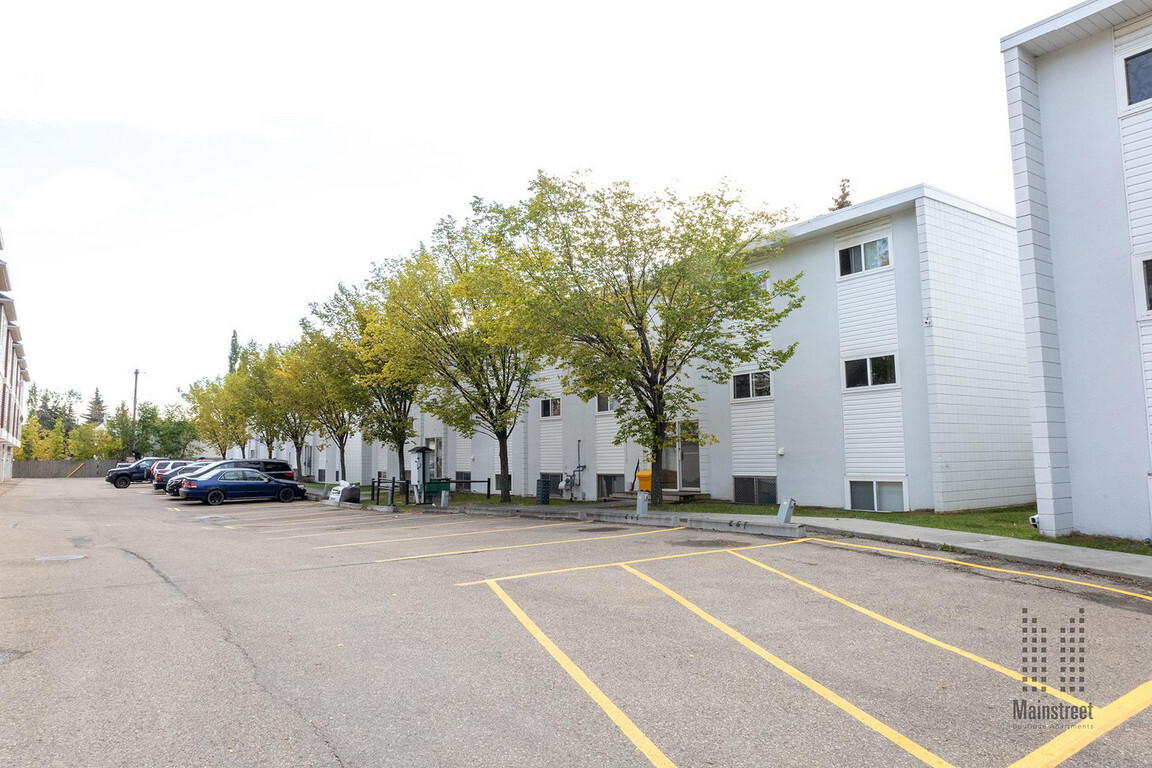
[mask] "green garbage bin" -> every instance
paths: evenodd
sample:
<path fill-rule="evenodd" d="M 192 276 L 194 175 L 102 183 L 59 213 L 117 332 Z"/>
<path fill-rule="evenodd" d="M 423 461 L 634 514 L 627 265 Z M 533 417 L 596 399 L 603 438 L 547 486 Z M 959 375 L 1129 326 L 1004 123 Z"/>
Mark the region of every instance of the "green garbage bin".
<path fill-rule="evenodd" d="M 438 501 L 440 493 L 444 491 L 451 491 L 451 484 L 448 478 L 433 478 L 428 480 L 426 487 L 426 498 L 430 500 Z"/>

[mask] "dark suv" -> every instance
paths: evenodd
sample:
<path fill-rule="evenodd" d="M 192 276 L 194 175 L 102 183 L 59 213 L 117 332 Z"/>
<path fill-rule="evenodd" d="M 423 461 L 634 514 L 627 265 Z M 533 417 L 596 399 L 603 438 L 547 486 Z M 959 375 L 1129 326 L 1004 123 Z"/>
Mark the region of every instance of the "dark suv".
<path fill-rule="evenodd" d="M 181 487 L 185 478 L 201 476 L 215 470 L 225 468 L 241 468 L 258 470 L 278 480 L 295 481 L 295 475 L 288 461 L 271 459 L 234 459 L 218 461 L 204 466 L 194 473 L 189 474 L 179 472 L 172 476 L 166 484 L 165 489 L 169 495 L 178 496 Z"/>
<path fill-rule="evenodd" d="M 124 467 L 118 467 L 107 472 L 105 480 L 120 489 L 128 488 L 132 482 L 144 482 L 149 476 L 149 471 L 154 463 L 166 460 L 162 457 L 145 457 Z"/>

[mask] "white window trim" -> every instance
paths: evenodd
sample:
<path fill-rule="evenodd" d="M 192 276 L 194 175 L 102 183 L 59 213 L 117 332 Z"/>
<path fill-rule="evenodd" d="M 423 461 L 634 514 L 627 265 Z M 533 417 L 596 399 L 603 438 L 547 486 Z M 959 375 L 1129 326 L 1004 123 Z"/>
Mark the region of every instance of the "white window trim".
<path fill-rule="evenodd" d="M 563 406 L 561 405 L 559 414 L 546 416 L 541 414 L 540 417 L 542 420 L 563 419 Z M 548 401 L 553 402 L 559 402 L 561 398 L 557 397 L 541 397 L 538 402 Z M 550 412 L 551 410 L 551 404 L 550 406 Z"/>
<path fill-rule="evenodd" d="M 728 383 L 728 390 L 730 402 L 734 404 L 743 404 L 751 402 L 762 402 L 775 400 L 776 386 L 774 371 L 761 369 L 753 371 L 742 371 L 734 372 L 731 376 Z M 751 376 L 757 373 L 768 373 L 770 382 L 769 387 L 772 394 L 759 396 L 752 394 L 745 398 L 736 398 L 734 392 L 735 392 L 734 381 L 735 377 L 746 375 L 750 377 L 749 381 L 750 393 L 752 388 Z"/>
<path fill-rule="evenodd" d="M 1135 55 L 1152 50 L 1152 26 L 1148 26 L 1138 37 L 1122 45 L 1114 45 L 1114 74 L 1118 112 L 1118 117 L 1123 118 L 1144 112 L 1152 108 L 1152 99 L 1147 99 L 1132 105 L 1128 105 L 1128 88 L 1125 64 L 1125 60 Z"/>
<path fill-rule="evenodd" d="M 894 351 L 884 351 L 873 353 L 867 353 L 863 355 L 855 355 L 841 359 L 840 368 L 842 392 L 846 394 L 853 394 L 865 392 L 890 391 L 900 389 L 903 378 L 900 369 L 900 354 Z M 894 367 L 897 378 L 896 383 L 890 384 L 874 385 L 870 383 L 864 386 L 848 388 L 846 382 L 846 368 L 845 364 L 849 361 L 864 359 L 867 361 L 868 380 L 871 381 L 871 358 L 892 356 L 894 360 Z"/>
<path fill-rule="evenodd" d="M 615 400 L 615 399 L 609 396 L 608 401 L 608 409 L 603 411 L 600 410 L 598 401 L 599 395 L 597 395 L 595 407 L 595 412 L 597 417 L 604 417 L 615 416 L 615 412 L 619 405 Z"/>
<path fill-rule="evenodd" d="M 862 231 L 857 235 L 834 240 L 834 266 L 838 282 L 851 280 L 873 275 L 885 273 L 894 270 L 896 261 L 894 242 L 890 227 Z M 857 245 L 862 246 L 866 243 L 885 238 L 888 240 L 889 264 L 885 266 L 872 269 L 866 269 L 845 275 L 840 274 L 840 251 Z"/>
<path fill-rule="evenodd" d="M 1149 304 L 1149 296 L 1145 286 L 1144 267 L 1144 261 L 1152 261 L 1152 251 L 1141 254 L 1132 254 L 1132 263 L 1133 291 L 1135 316 L 1137 321 L 1143 323 L 1152 322 L 1152 311 L 1147 308 Z"/>
<path fill-rule="evenodd" d="M 870 510 L 854 510 L 851 506 L 851 482 L 871 482 L 873 486 L 873 505 L 877 508 L 876 483 L 885 482 L 898 482 L 902 484 L 902 499 L 903 512 L 911 512 L 908 495 L 908 475 L 893 475 L 877 474 L 861 475 L 845 475 L 843 488 L 844 492 L 845 510 L 866 512 Z M 874 508 L 871 512 L 878 514 L 899 514 Z M 778 498 L 780 492 L 778 487 Z"/>

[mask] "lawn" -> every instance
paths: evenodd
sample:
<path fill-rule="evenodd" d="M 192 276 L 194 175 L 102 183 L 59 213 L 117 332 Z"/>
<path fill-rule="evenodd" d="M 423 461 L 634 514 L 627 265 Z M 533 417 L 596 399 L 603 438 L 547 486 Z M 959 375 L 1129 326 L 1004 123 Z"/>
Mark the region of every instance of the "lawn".
<path fill-rule="evenodd" d="M 918 512 L 886 513 L 861 512 L 815 507 L 797 507 L 794 514 L 800 516 L 875 520 L 884 522 L 977 533 L 1050 542 L 1147 555 L 1152 555 L 1152 546 L 1142 541 L 1077 533 L 1053 539 L 1044 536 L 1029 524 L 1029 517 L 1037 513 L 1034 505 L 947 513 Z M 776 515 L 778 507 L 774 506 L 753 506 L 713 500 L 652 507 L 659 511 L 704 513 Z"/>

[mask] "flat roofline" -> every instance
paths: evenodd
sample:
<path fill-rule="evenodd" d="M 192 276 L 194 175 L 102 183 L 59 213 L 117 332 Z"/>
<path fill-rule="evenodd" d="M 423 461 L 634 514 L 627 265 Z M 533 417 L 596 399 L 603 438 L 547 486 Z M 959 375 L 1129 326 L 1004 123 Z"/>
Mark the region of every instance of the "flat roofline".
<path fill-rule="evenodd" d="M 781 230 L 791 242 L 846 228 L 856 223 L 879 217 L 914 205 L 917 199 L 931 199 L 987 218 L 1014 229 L 1016 223 L 1014 217 L 925 184 L 920 184 L 877 198 L 824 214 L 789 226 Z"/>
<path fill-rule="evenodd" d="M 1001 38 L 1001 51 L 1006 51 L 1012 48 L 1017 47 L 1037 38 L 1068 26 L 1109 8 L 1122 4 L 1113 0 L 1085 0 L 1085 1 Z"/>

